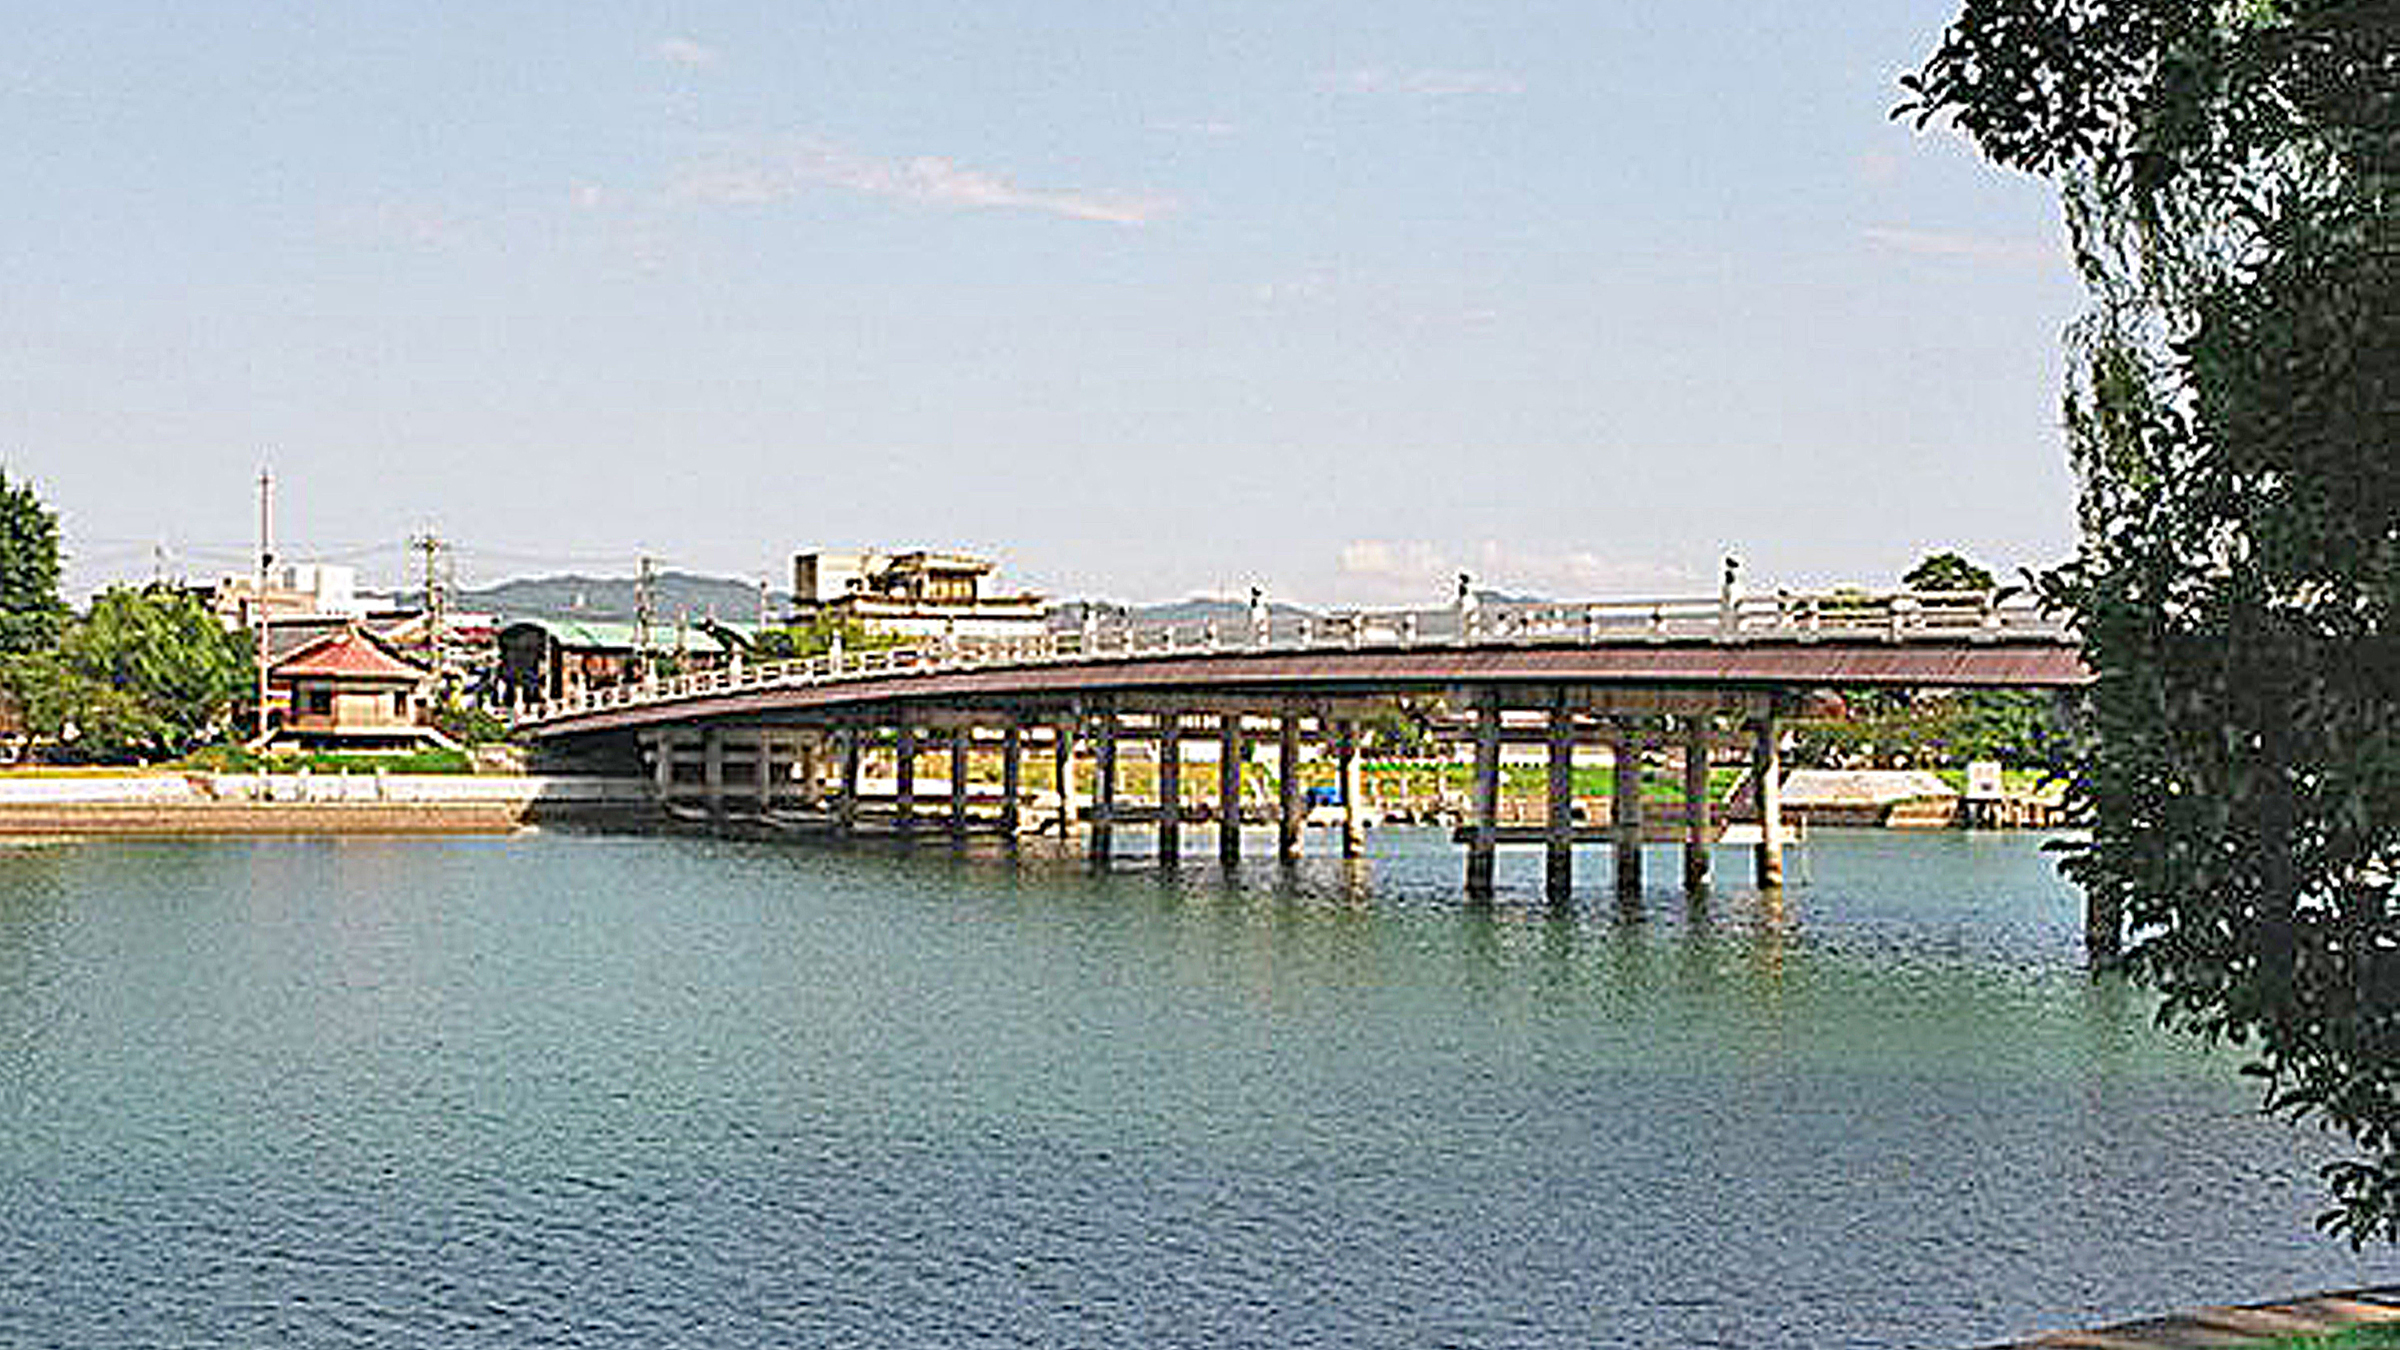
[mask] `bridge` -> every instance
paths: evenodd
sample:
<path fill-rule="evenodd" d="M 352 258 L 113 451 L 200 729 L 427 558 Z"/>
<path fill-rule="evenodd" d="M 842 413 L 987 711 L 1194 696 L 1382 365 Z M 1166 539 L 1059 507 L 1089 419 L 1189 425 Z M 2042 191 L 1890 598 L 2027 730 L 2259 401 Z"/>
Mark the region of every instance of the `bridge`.
<path fill-rule="evenodd" d="M 1682 840 L 1684 883 L 1704 887 L 1719 825 L 1708 806 L 1711 755 L 1731 747 L 1744 757 L 1759 824 L 1753 854 L 1758 885 L 1783 882 L 1779 724 L 1820 688 L 2072 688 L 2090 681 L 2073 637 L 2026 598 L 1985 591 L 1736 595 L 1716 597 L 1299 614 L 1252 609 L 1231 619 L 1141 625 L 1091 609 L 1081 627 L 1010 639 L 957 638 L 724 667 L 568 692 L 518 711 L 517 730 L 550 753 L 640 758 L 663 806 L 722 822 L 737 814 L 844 835 L 862 832 L 1018 835 L 1030 827 L 1085 830 L 1090 857 L 1105 864 L 1120 826 L 1149 825 L 1162 860 L 1179 857 L 1183 824 L 1213 821 L 1223 861 L 1242 856 L 1243 774 L 1254 740 L 1271 737 L 1279 763 L 1272 814 L 1281 858 L 1299 856 L 1308 812 L 1300 766 L 1311 751 L 1334 759 L 1344 854 L 1360 850 L 1362 729 L 1406 706 L 1431 736 L 1473 747 L 1465 857 L 1468 896 L 1489 897 L 1500 824 L 1502 744 L 1532 742 L 1547 747 L 1546 813 L 1540 827 L 1554 897 L 1572 889 L 1573 844 L 1594 833 L 1577 822 L 1571 775 L 1577 745 L 1605 741 L 1618 765 L 1638 765 L 1647 749 L 1670 743 L 1679 748 L 1684 797 L 1674 822 L 1648 822 L 1637 773 L 1617 773 L 1606 829 L 1621 893 L 1640 889 L 1644 832 L 1664 823 Z M 1153 752 L 1156 786 L 1147 806 L 1125 796 L 1120 752 L 1130 744 Z M 1030 807 L 1023 768 L 1028 751 L 1050 755 L 1054 787 L 1046 819 Z M 1219 764 L 1215 803 L 1187 801 L 1182 769 L 1193 756 Z M 921 756 L 946 749 L 950 770 L 939 800 L 918 793 Z M 976 766 L 997 757 L 996 789 L 976 788 Z M 889 758 L 888 781 L 867 778 L 869 754 Z"/>

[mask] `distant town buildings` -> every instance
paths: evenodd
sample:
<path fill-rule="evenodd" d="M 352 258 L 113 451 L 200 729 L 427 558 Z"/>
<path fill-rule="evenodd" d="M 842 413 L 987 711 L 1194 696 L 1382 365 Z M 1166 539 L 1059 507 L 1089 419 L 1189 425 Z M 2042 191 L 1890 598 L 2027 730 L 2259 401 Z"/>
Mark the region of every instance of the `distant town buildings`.
<path fill-rule="evenodd" d="M 252 627 L 261 608 L 270 621 L 293 618 L 346 620 L 363 619 L 374 609 L 373 598 L 358 593 L 354 567 L 301 562 L 269 570 L 263 592 L 257 577 L 250 575 L 222 575 L 205 596 L 211 610 L 230 628 Z"/>
<path fill-rule="evenodd" d="M 716 665 L 730 658 L 731 650 L 719 635 L 726 625 L 697 626 L 685 625 L 646 633 L 636 624 L 572 619 L 534 618 L 513 622 L 497 632 L 499 702 L 503 705 L 538 702 L 640 679 L 645 659 L 668 660 L 685 667 Z"/>
<path fill-rule="evenodd" d="M 995 638 L 1039 635 L 1045 627 L 1045 597 L 1032 593 L 1002 594 L 986 593 L 998 567 L 993 561 L 965 554 L 920 550 L 900 553 L 815 551 L 794 556 L 794 619 L 798 622 L 854 623 L 871 630 L 908 636 Z"/>

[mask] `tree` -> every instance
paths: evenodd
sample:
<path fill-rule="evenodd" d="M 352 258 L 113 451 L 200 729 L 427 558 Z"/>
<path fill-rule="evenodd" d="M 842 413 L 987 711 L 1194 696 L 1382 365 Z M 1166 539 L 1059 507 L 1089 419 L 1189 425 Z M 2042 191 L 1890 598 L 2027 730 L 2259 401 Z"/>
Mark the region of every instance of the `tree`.
<path fill-rule="evenodd" d="M 59 557 L 56 519 L 27 485 L 10 483 L 0 470 L 0 656 L 45 650 L 56 638 L 67 614 L 59 598 Z"/>
<path fill-rule="evenodd" d="M 2400 7 L 2382 0 L 1972 0 L 1908 89 L 1904 113 L 1950 119 L 2001 164 L 2057 179 L 2092 309 L 2076 328 L 2065 424 L 2080 486 L 2078 553 L 2039 584 L 2076 627 L 2097 678 L 2070 788 L 2092 829 L 2067 864 L 2092 903 L 2091 947 L 2161 990 L 2161 1019 L 2246 1049 L 2272 1111 L 2323 1122 L 2349 1137 L 2358 1154 L 2325 1169 L 2335 1207 L 2320 1222 L 2356 1242 L 2400 1238 L 2400 611 L 2400 237 L 2394 226 L 2400 143 Z"/>
<path fill-rule="evenodd" d="M 1902 577 L 1903 585 L 1914 591 L 1989 591 L 1997 585 L 1994 574 L 1954 552 L 1939 552 L 1927 556 Z"/>
<path fill-rule="evenodd" d="M 60 758 L 100 762 L 162 758 L 181 754 L 228 731 L 252 686 L 254 665 L 248 640 L 225 629 L 195 599 L 168 591 L 115 589 L 95 599 L 88 612 L 69 627 L 53 651 L 17 654 L 0 667 L 0 679 L 33 736 L 54 746 Z"/>

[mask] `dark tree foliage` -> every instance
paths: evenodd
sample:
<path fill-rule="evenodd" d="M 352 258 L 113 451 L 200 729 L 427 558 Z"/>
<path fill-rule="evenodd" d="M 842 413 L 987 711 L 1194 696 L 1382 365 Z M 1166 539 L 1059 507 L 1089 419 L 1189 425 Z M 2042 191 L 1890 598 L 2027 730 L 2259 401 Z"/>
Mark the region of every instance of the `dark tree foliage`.
<path fill-rule="evenodd" d="M 1941 552 L 1926 556 L 1902 578 L 1903 585 L 1915 591 L 1973 591 L 1994 589 L 1997 580 L 1992 573 L 1955 552 Z"/>
<path fill-rule="evenodd" d="M 0 470 L 0 656 L 45 650 L 56 638 L 67 614 L 58 594 L 60 572 L 57 521 L 27 484 L 12 484 Z"/>
<path fill-rule="evenodd" d="M 2077 328 L 2066 425 L 2081 485 L 2081 547 L 2041 588 L 2076 623 L 2098 677 L 2072 786 L 2092 832 L 2067 864 L 2093 899 L 2095 958 L 2113 953 L 2163 993 L 2162 1019 L 2247 1048 L 2272 1110 L 2325 1122 L 2353 1140 L 2358 1155 L 2326 1169 L 2336 1208 L 2320 1221 L 2356 1242 L 2400 1238 L 2400 521 L 2400 233 L 2394 229 L 2395 168 L 2400 166 L 2400 5 L 2386 0 L 1970 0 L 1938 51 L 1905 85 L 1918 122 L 1947 117 L 2000 163 L 2057 179 L 2094 309 Z"/>

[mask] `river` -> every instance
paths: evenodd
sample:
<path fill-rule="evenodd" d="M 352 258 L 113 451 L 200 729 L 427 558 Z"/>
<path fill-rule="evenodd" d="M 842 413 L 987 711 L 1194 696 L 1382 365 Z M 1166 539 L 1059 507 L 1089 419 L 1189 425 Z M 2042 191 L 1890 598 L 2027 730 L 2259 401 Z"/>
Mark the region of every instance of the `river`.
<path fill-rule="evenodd" d="M 1431 831 L 1379 831 L 1367 860 L 1089 873 L 1072 860 L 548 832 L 500 839 L 104 841 L 0 852 L 0 1335 L 12 1345 L 585 1346 L 1967 1346 L 2076 1324 L 2393 1279 L 2395 1263 L 2314 1234 L 2320 1139 L 2261 1117 L 2232 1060 L 2153 1029 L 2145 997 L 2080 971 L 2080 904 L 2031 836 L 1819 832 L 1779 903 L 1733 884 L 1697 906 L 1667 887 L 1620 906 L 1595 849 L 1574 913 L 1542 906 L 1539 850 L 1505 852 L 1497 907 L 1461 906 L 1456 852 Z"/>

